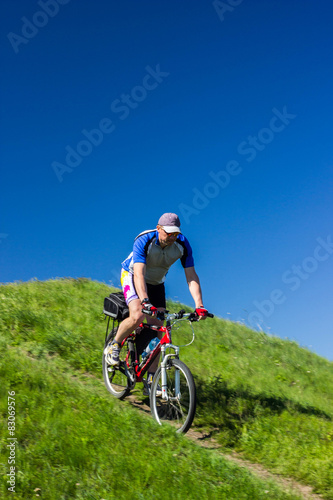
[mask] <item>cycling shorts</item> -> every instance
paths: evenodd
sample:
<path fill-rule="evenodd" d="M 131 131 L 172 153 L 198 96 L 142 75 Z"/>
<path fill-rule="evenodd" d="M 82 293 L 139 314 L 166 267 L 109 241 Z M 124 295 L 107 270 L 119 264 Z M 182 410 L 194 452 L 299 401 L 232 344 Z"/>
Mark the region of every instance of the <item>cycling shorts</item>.
<path fill-rule="evenodd" d="M 156 285 L 146 284 L 147 288 L 148 297 L 152 305 L 158 308 L 166 308 L 165 289 L 164 283 Z M 134 282 L 134 276 L 129 272 L 122 269 L 121 276 L 121 283 L 125 299 L 127 306 L 133 299 L 139 299 L 135 289 Z"/>

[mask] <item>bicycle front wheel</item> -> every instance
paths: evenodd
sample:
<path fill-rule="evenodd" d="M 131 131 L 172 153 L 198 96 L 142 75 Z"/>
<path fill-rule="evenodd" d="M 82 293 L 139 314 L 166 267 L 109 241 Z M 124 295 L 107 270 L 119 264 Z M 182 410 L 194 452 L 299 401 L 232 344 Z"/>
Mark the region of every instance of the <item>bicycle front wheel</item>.
<path fill-rule="evenodd" d="M 127 347 L 125 343 L 120 353 L 120 365 L 116 367 L 108 365 L 105 359 L 104 351 L 102 360 L 103 374 L 104 382 L 107 389 L 112 395 L 119 399 L 125 398 L 130 392 L 131 388 L 131 384 L 125 372 L 125 367 L 124 369 L 126 354 L 127 356 Z M 105 343 L 105 347 L 111 343 L 115 335 L 116 330 L 113 330 L 109 335 Z"/>
<path fill-rule="evenodd" d="M 150 397 L 151 412 L 155 420 L 161 425 L 165 423 L 170 423 L 177 429 L 176 433 L 186 433 L 190 427 L 194 418 L 196 407 L 196 390 L 193 377 L 188 367 L 180 360 L 171 358 L 168 361 L 166 368 L 167 400 L 157 396 L 157 392 L 162 386 L 162 379 L 161 366 L 157 370 L 153 380 Z"/>

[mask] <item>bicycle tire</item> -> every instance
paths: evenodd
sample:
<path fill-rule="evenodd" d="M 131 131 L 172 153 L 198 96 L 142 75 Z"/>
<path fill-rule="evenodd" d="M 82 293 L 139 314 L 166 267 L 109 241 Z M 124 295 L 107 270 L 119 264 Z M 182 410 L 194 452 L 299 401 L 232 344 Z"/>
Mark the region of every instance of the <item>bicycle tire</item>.
<path fill-rule="evenodd" d="M 119 399 L 123 399 L 130 393 L 132 386 L 130 381 L 125 372 L 124 366 L 127 353 L 127 344 L 125 344 L 121 350 L 120 355 L 120 363 L 119 367 L 115 367 L 108 365 L 105 359 L 104 350 L 107 345 L 114 339 L 117 329 L 113 329 L 107 337 L 103 351 L 102 363 L 103 371 L 103 377 L 105 385 L 108 391 L 115 397 Z"/>
<path fill-rule="evenodd" d="M 161 425 L 166 423 L 170 423 L 177 428 L 177 433 L 186 433 L 192 424 L 195 415 L 196 407 L 196 389 L 193 377 L 188 367 L 181 361 L 175 358 L 169 358 L 166 369 L 167 377 L 167 393 L 168 397 L 167 401 L 156 395 L 159 384 L 162 388 L 161 377 L 161 366 L 156 372 L 152 384 L 150 396 L 150 405 L 153 418 Z M 175 375 L 178 370 L 180 378 L 180 393 L 177 397 L 175 393 Z"/>

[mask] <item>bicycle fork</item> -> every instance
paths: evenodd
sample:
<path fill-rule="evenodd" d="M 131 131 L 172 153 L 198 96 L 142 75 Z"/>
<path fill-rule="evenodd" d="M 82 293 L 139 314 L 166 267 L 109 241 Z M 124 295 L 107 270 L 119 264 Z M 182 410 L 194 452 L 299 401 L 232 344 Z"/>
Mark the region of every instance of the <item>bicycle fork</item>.
<path fill-rule="evenodd" d="M 175 374 L 175 394 L 173 398 L 169 398 L 167 390 L 167 369 L 168 359 L 172 357 L 179 358 L 179 347 L 171 344 L 163 344 L 161 347 L 162 360 L 161 363 L 161 372 L 162 398 L 163 400 L 174 399 L 179 399 L 180 395 L 180 373 L 178 369 L 176 369 Z M 167 348 L 172 348 L 175 352 L 171 354 L 165 354 Z"/>

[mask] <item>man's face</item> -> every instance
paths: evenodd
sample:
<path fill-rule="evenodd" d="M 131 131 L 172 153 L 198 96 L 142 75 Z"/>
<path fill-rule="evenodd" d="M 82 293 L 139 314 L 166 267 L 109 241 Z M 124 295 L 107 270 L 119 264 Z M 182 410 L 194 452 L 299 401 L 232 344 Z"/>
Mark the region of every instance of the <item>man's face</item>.
<path fill-rule="evenodd" d="M 171 246 L 176 240 L 177 236 L 181 233 L 167 233 L 163 228 L 163 227 L 158 225 L 157 228 L 159 235 L 159 242 L 161 247 Z"/>

